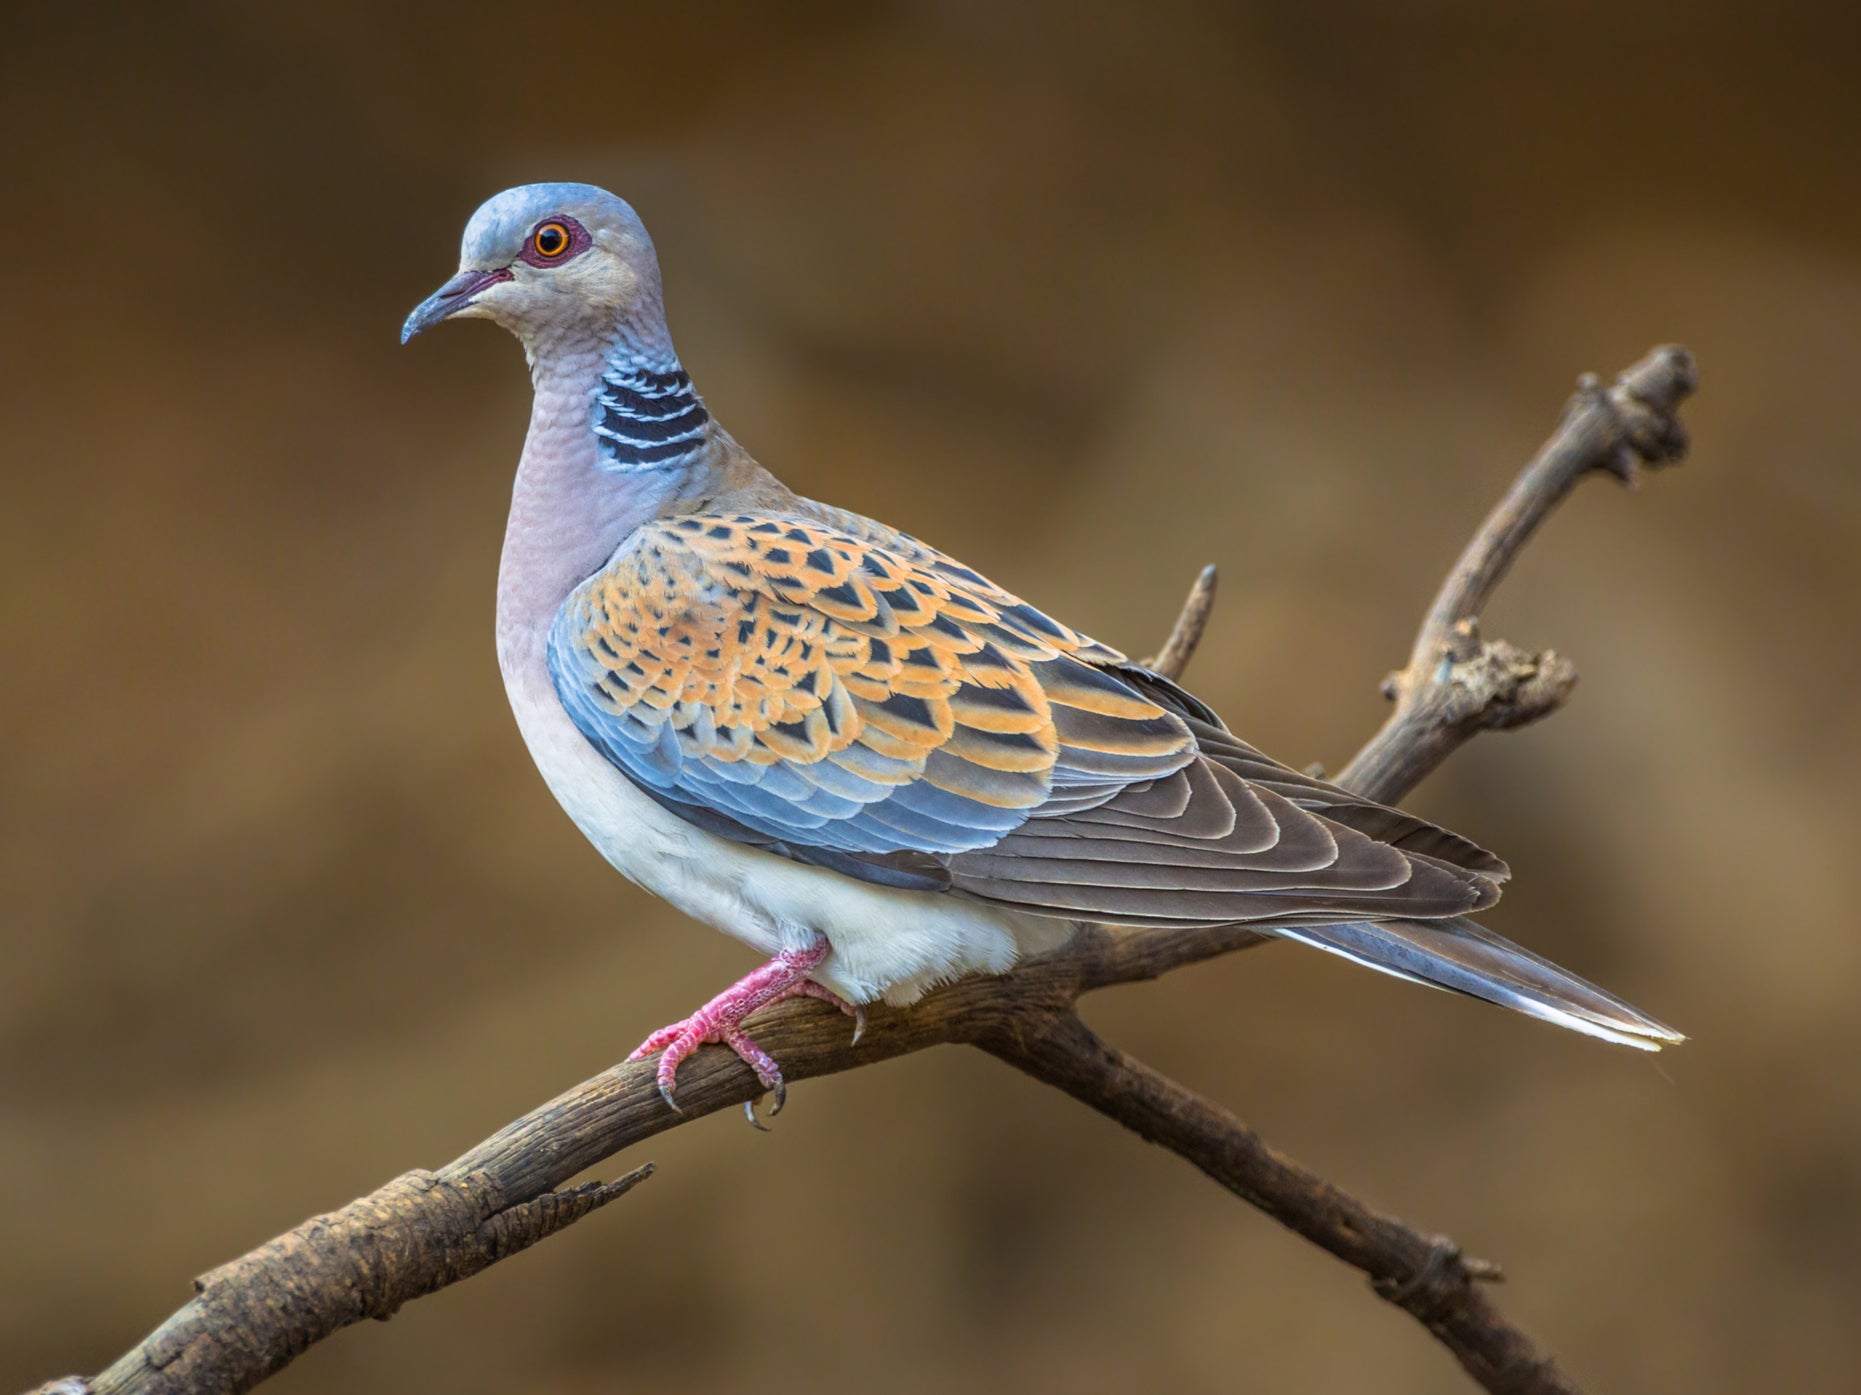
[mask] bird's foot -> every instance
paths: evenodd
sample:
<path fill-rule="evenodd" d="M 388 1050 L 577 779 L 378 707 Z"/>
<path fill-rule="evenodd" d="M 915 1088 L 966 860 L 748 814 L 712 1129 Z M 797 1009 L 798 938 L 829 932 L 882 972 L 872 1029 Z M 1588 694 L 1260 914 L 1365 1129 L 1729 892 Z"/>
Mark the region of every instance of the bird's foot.
<path fill-rule="evenodd" d="M 659 1052 L 657 1086 L 669 1106 L 677 1110 L 675 1092 L 677 1067 L 703 1044 L 716 1042 L 727 1046 L 751 1068 L 766 1091 L 774 1095 L 770 1118 L 781 1111 L 786 1099 L 786 1086 L 778 1063 L 743 1030 L 741 1024 L 751 1013 L 792 997 L 807 996 L 827 1002 L 854 1018 L 856 1043 L 866 1027 L 864 1010 L 806 976 L 826 958 L 830 948 L 824 938 L 803 950 L 784 951 L 707 1003 L 689 1017 L 654 1032 L 626 1058 L 632 1062 Z M 753 1102 L 745 1102 L 745 1112 L 753 1126 L 764 1127 L 755 1114 Z"/>

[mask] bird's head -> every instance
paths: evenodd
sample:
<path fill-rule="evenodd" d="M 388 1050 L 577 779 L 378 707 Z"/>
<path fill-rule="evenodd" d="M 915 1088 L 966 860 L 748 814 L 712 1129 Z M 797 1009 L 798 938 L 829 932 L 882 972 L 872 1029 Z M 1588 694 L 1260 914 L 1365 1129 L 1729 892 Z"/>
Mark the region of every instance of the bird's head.
<path fill-rule="evenodd" d="M 534 351 L 540 341 L 564 332 L 604 332 L 620 319 L 663 315 L 656 254 L 645 228 L 629 204 L 597 186 L 573 183 L 542 183 L 511 188 L 491 198 L 474 213 L 463 232 L 459 272 L 411 313 L 402 328 L 402 343 L 444 318 L 483 317 L 505 327 Z"/>

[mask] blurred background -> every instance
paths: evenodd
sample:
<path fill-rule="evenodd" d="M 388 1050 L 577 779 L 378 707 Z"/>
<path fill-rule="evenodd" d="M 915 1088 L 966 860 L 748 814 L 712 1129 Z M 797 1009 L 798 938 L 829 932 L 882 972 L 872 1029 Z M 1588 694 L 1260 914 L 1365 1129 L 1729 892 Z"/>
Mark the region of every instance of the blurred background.
<path fill-rule="evenodd" d="M 1614 372 L 1670 338 L 1700 356 L 1694 458 L 1631 495 L 1603 480 L 1579 490 L 1502 590 L 1488 632 L 1573 655 L 1584 680 L 1566 713 L 1465 749 L 1412 803 L 1510 857 L 1518 877 L 1494 924 L 1695 1034 L 1656 1062 L 1277 946 L 1093 1000 L 1094 1024 L 1367 1199 L 1506 1265 L 1505 1309 L 1596 1391 L 1849 1391 L 1861 1366 L 1861 949 L 1856 811 L 1861 307 L 1861 21 L 1839 4 L 1525 4 L 576 4 L 562 4 L 10 6 L 0 65 L 8 250 L 0 265 L 0 633 L 0 1391 L 103 1365 L 189 1296 L 190 1277 L 415 1165 L 433 1166 L 619 1055 L 750 966 L 747 950 L 652 903 L 605 867 L 551 801 L 510 722 L 491 649 L 493 573 L 529 392 L 516 345 L 483 324 L 396 347 L 402 315 L 453 270 L 460 227 L 482 197 L 517 181 L 586 178 L 631 197 L 658 238 L 682 355 L 721 419 L 794 487 L 906 526 L 1114 645 L 1152 650 L 1198 565 L 1221 565 L 1223 598 L 1189 679 L 1246 736 L 1293 763 L 1341 764 L 1384 714 L 1376 688 L 1472 525 L 1552 425 L 1579 370 Z M 1470 1389 L 1443 1350 L 1346 1271 L 1162 1153 L 977 1055 L 951 1049 L 799 1088 L 771 1138 L 719 1116 L 652 1143 L 661 1175 L 609 1212 L 486 1275 L 321 1346 L 271 1386 L 280 1392 L 758 1390 L 1431 1391 Z"/>

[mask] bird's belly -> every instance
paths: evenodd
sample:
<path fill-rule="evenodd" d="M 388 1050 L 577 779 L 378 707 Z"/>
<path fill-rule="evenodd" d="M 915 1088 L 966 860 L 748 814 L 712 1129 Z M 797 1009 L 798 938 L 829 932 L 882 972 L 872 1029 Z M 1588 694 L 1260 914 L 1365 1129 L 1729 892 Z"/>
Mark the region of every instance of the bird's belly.
<path fill-rule="evenodd" d="M 509 682 L 509 696 L 523 736 L 544 779 L 564 809 L 604 857 L 627 878 L 688 914 L 769 955 L 827 938 L 833 953 L 812 976 L 853 1001 L 911 1002 L 933 985 L 971 972 L 1004 972 L 1022 954 L 1059 944 L 1071 930 L 1067 924 L 949 895 L 881 887 L 751 848 L 695 827 L 647 796 L 602 756 L 568 717 L 544 673 L 541 688 L 534 680 Z"/>

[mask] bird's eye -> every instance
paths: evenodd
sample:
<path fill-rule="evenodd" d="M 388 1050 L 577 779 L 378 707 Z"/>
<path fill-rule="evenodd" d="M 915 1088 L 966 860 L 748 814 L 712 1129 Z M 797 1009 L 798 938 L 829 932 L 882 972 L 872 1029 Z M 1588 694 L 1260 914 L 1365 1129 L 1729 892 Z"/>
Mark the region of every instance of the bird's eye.
<path fill-rule="evenodd" d="M 551 221 L 538 226 L 533 234 L 532 245 L 538 256 L 547 259 L 559 258 L 570 247 L 572 239 L 568 230 L 561 222 Z"/>

